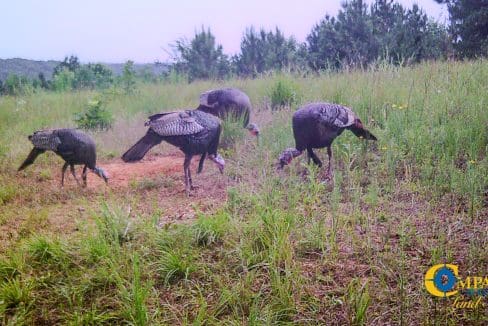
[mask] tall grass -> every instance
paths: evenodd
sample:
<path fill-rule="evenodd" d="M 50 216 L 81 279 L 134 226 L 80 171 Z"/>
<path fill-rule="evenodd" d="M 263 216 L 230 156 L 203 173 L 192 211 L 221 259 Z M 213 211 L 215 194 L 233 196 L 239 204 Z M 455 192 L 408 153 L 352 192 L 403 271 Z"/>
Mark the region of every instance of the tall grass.
<path fill-rule="evenodd" d="M 0 226 L 13 233 L 19 229 L 16 219 L 32 215 L 21 236 L 6 238 L 0 264 L 0 292 L 2 323 L 51 324 L 220 324 L 403 324 L 484 324 L 488 317 L 481 312 L 448 310 L 440 315 L 449 304 L 429 297 L 421 286 L 424 271 L 433 264 L 454 261 L 466 273 L 480 274 L 486 271 L 487 188 L 488 182 L 488 109 L 488 64 L 482 60 L 467 62 L 431 62 L 408 68 L 385 65 L 369 71 L 327 72 L 305 78 L 291 75 L 265 76 L 257 79 L 216 82 L 174 83 L 141 86 L 137 95 L 107 94 L 107 108 L 115 118 L 112 130 L 94 133 L 103 160 L 118 155 L 144 132 L 144 117 L 157 111 L 195 107 L 201 91 L 230 84 L 248 92 L 254 106 L 252 120 L 261 126 L 260 144 L 246 136 L 241 125 L 224 124 L 224 135 L 230 144 L 225 153 L 228 163 L 226 174 L 234 181 L 221 208 L 214 209 L 195 201 L 192 205 L 205 208 L 191 224 L 158 223 L 168 214 L 160 209 L 160 183 L 142 182 L 139 186 L 100 195 L 79 192 L 46 200 L 19 200 L 28 187 L 16 185 L 14 169 L 31 148 L 24 136 L 41 127 L 73 126 L 73 116 L 98 94 L 91 92 L 62 93 L 0 98 L 0 158 L 4 164 L 1 174 Z M 294 160 L 284 171 L 277 172 L 274 165 L 281 150 L 294 145 L 290 120 L 297 105 L 314 101 L 337 102 L 351 107 L 379 140 L 370 144 L 345 131 L 333 144 L 335 173 L 333 182 L 321 182 L 323 171 L 307 164 L 305 155 Z M 298 103 L 287 110 L 269 111 L 270 84 L 286 78 L 301 94 Z M 49 234 L 49 218 L 66 206 L 66 221 L 74 217 L 73 206 L 85 208 L 74 230 L 67 234 Z M 53 156 L 45 156 L 35 163 L 48 170 Z M 119 207 L 135 207 L 127 213 Z M 26 201 L 30 208 L 19 210 Z"/>

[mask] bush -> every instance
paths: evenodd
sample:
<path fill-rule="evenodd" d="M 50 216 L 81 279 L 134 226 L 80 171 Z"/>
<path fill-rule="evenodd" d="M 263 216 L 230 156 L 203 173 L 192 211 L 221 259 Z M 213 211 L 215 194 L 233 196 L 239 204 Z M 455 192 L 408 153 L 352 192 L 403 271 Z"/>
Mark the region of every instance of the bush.
<path fill-rule="evenodd" d="M 23 95 L 31 93 L 33 89 L 31 83 L 26 76 L 19 76 L 15 74 L 10 74 L 7 78 L 3 83 L 2 87 L 0 89 L 2 94 L 15 96 L 19 95 Z"/>
<path fill-rule="evenodd" d="M 89 130 L 106 130 L 111 128 L 113 121 L 113 117 L 110 111 L 108 111 L 102 107 L 103 103 L 101 100 L 93 100 L 88 102 L 88 107 L 85 113 L 77 113 L 74 120 L 79 128 Z"/>
<path fill-rule="evenodd" d="M 245 135 L 246 131 L 243 127 L 244 118 L 238 118 L 229 114 L 222 122 L 222 132 L 220 140 L 220 146 L 224 149 L 228 149 L 232 148 L 237 141 L 243 139 Z"/>
<path fill-rule="evenodd" d="M 75 79 L 75 73 L 65 68 L 58 73 L 54 75 L 53 76 L 53 82 L 52 82 L 54 90 L 59 91 L 65 91 L 72 90 L 74 85 Z"/>
<path fill-rule="evenodd" d="M 271 102 L 271 106 L 272 110 L 277 110 L 283 107 L 290 107 L 295 104 L 299 103 L 299 97 L 297 92 L 293 84 L 289 81 L 283 79 L 279 79 L 274 85 L 271 89 L 269 94 Z"/>

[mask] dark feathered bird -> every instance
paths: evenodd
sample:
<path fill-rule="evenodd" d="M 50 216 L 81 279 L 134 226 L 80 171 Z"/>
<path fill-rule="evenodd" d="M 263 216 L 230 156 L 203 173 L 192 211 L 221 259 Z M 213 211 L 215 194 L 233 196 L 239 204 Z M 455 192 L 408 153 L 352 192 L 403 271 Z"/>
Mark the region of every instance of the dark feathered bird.
<path fill-rule="evenodd" d="M 259 135 L 259 127 L 254 123 L 249 123 L 252 106 L 248 95 L 236 88 L 223 88 L 225 89 L 210 90 L 201 94 L 200 97 L 200 104 L 197 109 L 198 110 L 214 115 L 222 119 L 226 119 L 230 117 L 239 119 L 243 119 L 243 125 L 252 135 L 257 136 Z"/>
<path fill-rule="evenodd" d="M 144 136 L 121 157 L 126 162 L 131 162 L 141 160 L 150 148 L 158 144 L 163 140 L 179 148 L 185 155 L 184 165 L 183 165 L 185 177 L 185 188 L 188 195 L 193 188 L 190 169 L 191 158 L 195 155 L 201 155 L 197 173 L 201 172 L 203 168 L 203 164 L 207 154 L 212 161 L 217 164 L 221 173 L 223 173 L 225 162 L 217 152 L 221 130 L 221 124 L 220 120 L 212 115 L 200 111 L 192 110 L 180 111 L 156 114 L 149 117 L 149 120 L 144 124 L 150 128 Z"/>
<path fill-rule="evenodd" d="M 292 123 L 293 131 L 296 145 L 295 148 L 289 148 L 282 152 L 279 159 L 279 169 L 290 163 L 293 158 L 301 155 L 304 150 L 307 150 L 309 162 L 311 158 L 315 164 L 321 167 L 322 163 L 312 149 L 327 147 L 327 150 L 329 162 L 327 176 L 331 177 L 331 164 L 332 152 L 331 147 L 333 140 L 346 129 L 350 130 L 358 137 L 370 140 L 378 140 L 375 136 L 365 129 L 361 121 L 351 109 L 341 105 L 326 103 L 312 103 L 304 106 L 296 111 L 293 116 Z"/>
<path fill-rule="evenodd" d="M 95 142 L 86 134 L 81 131 L 74 129 L 55 129 L 51 130 L 44 130 L 36 131 L 27 138 L 33 143 L 34 147 L 26 159 L 19 168 L 18 171 L 21 171 L 34 162 L 38 155 L 43 153 L 47 150 L 51 150 L 64 159 L 65 163 L 62 168 L 61 186 L 64 186 L 64 178 L 67 167 L 70 166 L 71 172 L 77 183 L 80 184 L 75 173 L 74 165 L 84 165 L 82 176 L 84 186 L 87 186 L 87 170 L 88 168 L 107 182 L 108 178 L 105 172 L 100 168 L 96 166 L 96 149 Z"/>

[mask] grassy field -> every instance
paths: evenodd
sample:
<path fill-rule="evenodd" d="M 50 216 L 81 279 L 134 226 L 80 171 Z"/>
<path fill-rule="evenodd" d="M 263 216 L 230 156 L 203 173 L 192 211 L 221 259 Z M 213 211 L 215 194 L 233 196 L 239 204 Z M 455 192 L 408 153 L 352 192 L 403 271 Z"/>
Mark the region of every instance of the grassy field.
<path fill-rule="evenodd" d="M 427 63 L 410 68 L 385 66 L 369 71 L 355 71 L 308 76 L 275 75 L 252 80 L 139 85 L 137 94 L 125 95 L 114 92 L 41 93 L 23 97 L 0 97 L 0 323 L 13 325 L 178 324 L 281 324 L 379 325 L 460 324 L 487 325 L 488 304 L 477 309 L 452 309 L 452 299 L 434 298 L 424 290 L 423 276 L 431 265 L 447 262 L 459 265 L 461 275 L 485 275 L 488 270 L 488 84 L 488 61 Z M 240 129 L 228 125 L 223 138 L 238 139 L 222 151 L 228 163 L 223 177 L 207 162 L 205 173 L 194 178 L 203 188 L 221 179 L 225 189 L 208 204 L 205 189 L 200 189 L 196 198 L 185 198 L 182 169 L 173 174 L 131 181 L 127 187 L 82 190 L 72 183 L 64 189 L 57 187 L 62 163 L 55 155 L 44 155 L 24 173 L 15 172 L 31 148 L 26 136 L 38 128 L 74 126 L 74 114 L 84 110 L 89 100 L 100 97 L 116 119 L 110 131 L 94 133 L 102 167 L 113 162 L 146 131 L 142 122 L 151 113 L 178 108 L 195 108 L 200 92 L 229 84 L 248 92 L 254 106 L 253 120 L 259 124 L 263 134 L 258 145 Z M 363 142 L 347 131 L 333 143 L 335 174 L 333 182 L 322 182 L 323 171 L 307 164 L 303 156 L 278 173 L 274 165 L 281 150 L 294 145 L 290 119 L 296 107 L 270 112 L 269 94 L 278 81 L 295 89 L 299 104 L 324 100 L 350 106 L 379 140 L 375 143 Z M 176 152 L 167 144 L 151 150 L 154 155 L 164 156 Z M 190 219 L 166 218 L 189 213 Z M 174 205 L 179 212 L 169 214 Z M 97 178 L 91 173 L 88 183 Z"/>

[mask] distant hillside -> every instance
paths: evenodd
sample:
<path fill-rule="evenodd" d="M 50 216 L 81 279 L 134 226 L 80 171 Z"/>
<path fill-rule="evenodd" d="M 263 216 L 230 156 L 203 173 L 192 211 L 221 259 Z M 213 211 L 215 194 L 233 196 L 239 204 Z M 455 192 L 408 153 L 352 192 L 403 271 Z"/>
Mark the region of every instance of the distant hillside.
<path fill-rule="evenodd" d="M 59 61 L 50 60 L 48 61 L 39 61 L 17 58 L 11 59 L 0 59 L 0 80 L 5 80 L 9 74 L 14 74 L 26 76 L 30 78 L 37 78 L 40 72 L 44 73 L 47 79 L 51 79 L 54 68 L 61 62 Z M 134 64 L 135 71 L 139 73 L 146 70 L 151 71 L 154 75 L 159 75 L 168 70 L 169 64 L 153 64 L 149 63 L 147 64 Z M 122 75 L 124 63 L 102 63 L 112 70 L 115 75 Z"/>
<path fill-rule="evenodd" d="M 60 62 L 51 60 L 49 61 L 38 61 L 16 58 L 12 59 L 0 59 L 0 80 L 5 80 L 9 74 L 14 74 L 26 76 L 30 78 L 36 78 L 40 72 L 44 73 L 45 77 L 48 79 L 52 78 L 52 73 L 54 69 Z"/>

